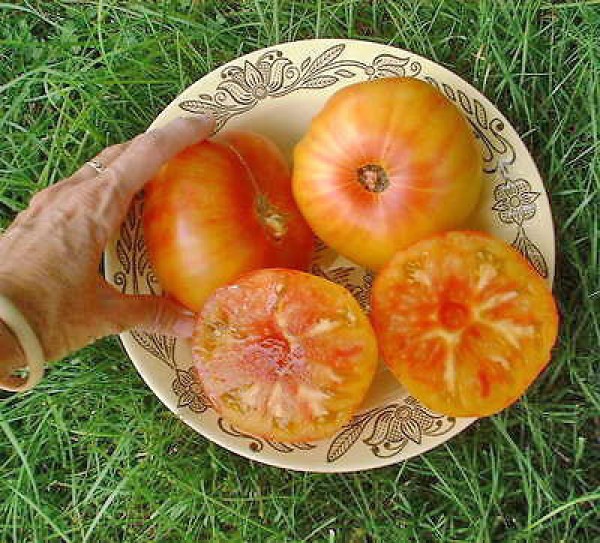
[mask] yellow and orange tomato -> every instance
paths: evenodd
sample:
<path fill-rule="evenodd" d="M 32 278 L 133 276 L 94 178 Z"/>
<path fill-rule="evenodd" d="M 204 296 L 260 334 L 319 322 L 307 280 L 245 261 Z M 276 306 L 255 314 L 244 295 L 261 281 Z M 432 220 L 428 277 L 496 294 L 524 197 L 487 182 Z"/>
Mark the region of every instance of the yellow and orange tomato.
<path fill-rule="evenodd" d="M 381 268 L 396 251 L 437 232 L 455 228 L 463 222 L 474 209 L 481 191 L 482 165 L 481 154 L 469 125 L 456 106 L 430 84 L 411 78 L 386 78 L 345 87 L 330 98 L 323 109 L 313 120 L 308 131 L 295 148 L 294 157 L 293 190 L 300 209 L 315 233 L 329 245 L 355 262 L 376 270 Z"/>
<path fill-rule="evenodd" d="M 313 247 L 313 234 L 299 212 L 292 196 L 290 171 L 279 149 L 267 138 L 251 132 L 230 132 L 213 141 L 205 141 L 189 147 L 171 160 L 146 186 L 143 219 L 145 239 L 152 263 L 161 285 L 169 295 L 193 310 L 198 311 L 208 296 L 218 287 L 253 269 L 277 266 L 304 269 L 309 265 Z"/>

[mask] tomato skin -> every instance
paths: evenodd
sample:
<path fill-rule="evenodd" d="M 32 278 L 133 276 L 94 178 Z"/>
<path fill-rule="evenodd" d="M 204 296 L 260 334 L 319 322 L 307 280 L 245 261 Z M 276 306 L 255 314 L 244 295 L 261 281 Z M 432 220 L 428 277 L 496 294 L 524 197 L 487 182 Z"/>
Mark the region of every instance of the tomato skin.
<path fill-rule="evenodd" d="M 430 409 L 451 416 L 489 416 L 507 407 L 520 397 L 549 362 L 551 350 L 557 338 L 558 318 L 553 297 L 545 282 L 517 251 L 505 243 L 481 232 L 448 232 L 419 242 L 396 254 L 376 278 L 372 293 L 372 319 L 384 361 L 408 391 Z"/>
<path fill-rule="evenodd" d="M 239 155 L 249 171 L 260 193 L 270 204 L 275 212 L 279 210 L 283 216 L 282 221 L 285 225 L 285 235 L 279 240 L 271 236 L 266 236 L 269 247 L 269 259 L 263 267 L 281 267 L 306 270 L 310 263 L 314 246 L 314 235 L 299 210 L 292 194 L 290 169 L 282 153 L 272 141 L 261 135 L 249 132 L 235 131 L 228 131 L 217 139 L 228 145 Z M 277 227 L 281 224 L 271 222 L 271 226 Z M 271 215 L 271 219 L 278 220 Z"/>
<path fill-rule="evenodd" d="M 206 302 L 199 317 L 192 348 L 195 367 L 206 392 L 216 409 L 238 429 L 269 439 L 288 442 L 320 439 L 331 435 L 350 418 L 363 399 L 373 378 L 378 360 L 376 339 L 369 321 L 352 295 L 343 287 L 319 277 L 298 271 L 283 269 L 265 269 L 244 274 L 232 284 L 218 289 Z"/>
<path fill-rule="evenodd" d="M 378 270 L 400 249 L 434 233 L 459 226 L 472 212 L 478 200 L 482 184 L 482 161 L 480 151 L 468 123 L 454 104 L 430 84 L 411 78 L 386 78 L 348 86 L 337 92 L 313 120 L 307 133 L 294 149 L 293 191 L 301 211 L 317 235 L 340 253 L 361 265 Z"/>
<path fill-rule="evenodd" d="M 282 155 L 274 144 L 259 134 L 244 132 L 221 137 L 221 141 L 205 141 L 191 146 L 172 159 L 146 186 L 143 219 L 145 240 L 154 269 L 161 285 L 167 293 L 192 310 L 198 311 L 207 297 L 218 287 L 231 281 L 241 274 L 250 270 L 270 266 L 285 266 L 305 269 L 309 264 L 313 246 L 313 234 L 299 213 L 291 195 L 290 174 Z M 260 207 L 259 202 L 266 202 L 270 221 L 274 216 L 277 220 L 275 230 L 264 219 L 264 206 Z"/>

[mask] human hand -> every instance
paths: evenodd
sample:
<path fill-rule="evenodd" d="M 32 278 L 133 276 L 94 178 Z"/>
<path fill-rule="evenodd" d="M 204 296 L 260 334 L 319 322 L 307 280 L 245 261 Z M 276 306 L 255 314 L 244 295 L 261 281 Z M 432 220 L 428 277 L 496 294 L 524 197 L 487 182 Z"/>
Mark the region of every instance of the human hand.
<path fill-rule="evenodd" d="M 147 331 L 180 336 L 191 336 L 194 320 L 192 314 L 174 302 L 160 297 L 123 295 L 99 275 L 99 263 L 106 244 L 124 219 L 132 198 L 166 161 L 188 146 L 208 137 L 214 128 L 214 121 L 206 115 L 194 118 L 179 118 L 159 129 L 149 131 L 128 142 L 106 148 L 94 159 L 105 168 L 100 173 L 88 163 L 70 177 L 36 194 L 27 209 L 20 214 L 0 238 L 0 294 L 7 297 L 21 312 L 37 335 L 47 360 L 57 359 L 101 337 L 136 327 Z M 15 361 L 0 361 L 0 378 L 15 370 Z"/>

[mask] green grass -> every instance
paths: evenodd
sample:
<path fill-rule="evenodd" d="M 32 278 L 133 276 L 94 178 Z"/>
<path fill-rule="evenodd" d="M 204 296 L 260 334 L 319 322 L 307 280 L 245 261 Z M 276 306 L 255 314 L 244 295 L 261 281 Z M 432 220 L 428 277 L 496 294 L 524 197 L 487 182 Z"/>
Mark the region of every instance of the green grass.
<path fill-rule="evenodd" d="M 113 339 L 104 340 L 56 364 L 36 391 L 6 398 L 0 406 L 0 542 L 98 541 L 103 542 L 280 542 L 284 541 L 367 542 L 437 541 L 452 542 L 591 542 L 600 540 L 600 385 L 598 375 L 600 332 L 599 229 L 600 191 L 600 3 L 493 0 L 482 2 L 263 0 L 231 2 L 30 2 L 0 3 L 0 214 L 5 227 L 36 191 L 61 179 L 107 144 L 126 139 L 143 130 L 177 93 L 208 71 L 242 53 L 283 41 L 315 37 L 363 38 L 406 48 L 448 66 L 485 93 L 508 116 L 528 145 L 544 177 L 552 202 L 558 239 L 556 293 L 562 314 L 561 337 L 552 363 L 522 401 L 496 417 L 483 420 L 442 447 L 411 461 L 377 471 L 348 475 L 298 474 L 250 462 L 213 445 L 183 425 L 151 394 Z"/>

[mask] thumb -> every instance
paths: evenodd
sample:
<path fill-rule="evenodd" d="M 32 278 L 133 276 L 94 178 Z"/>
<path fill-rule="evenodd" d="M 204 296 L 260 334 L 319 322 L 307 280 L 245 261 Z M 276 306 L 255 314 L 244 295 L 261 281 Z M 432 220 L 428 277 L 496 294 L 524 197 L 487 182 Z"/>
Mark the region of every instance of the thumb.
<path fill-rule="evenodd" d="M 195 325 L 196 319 L 193 313 L 181 305 L 167 298 L 149 295 L 122 295 L 119 309 L 121 313 L 119 321 L 126 323 L 127 329 L 134 328 L 147 332 L 188 338 L 192 335 Z"/>

